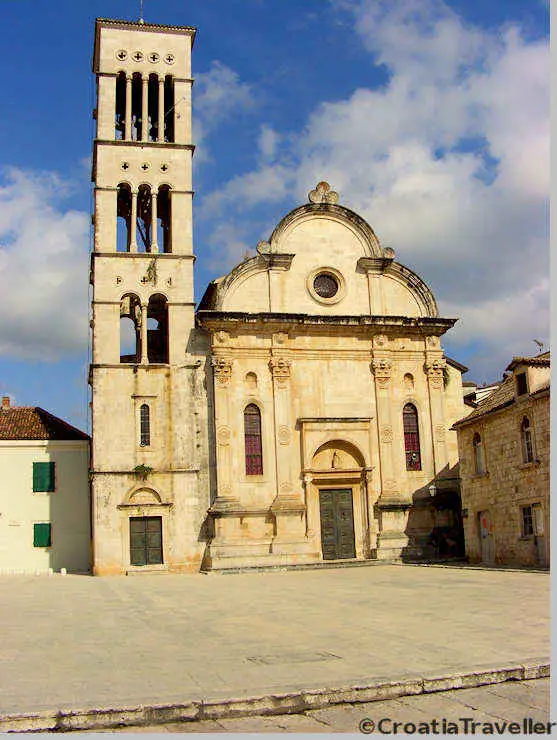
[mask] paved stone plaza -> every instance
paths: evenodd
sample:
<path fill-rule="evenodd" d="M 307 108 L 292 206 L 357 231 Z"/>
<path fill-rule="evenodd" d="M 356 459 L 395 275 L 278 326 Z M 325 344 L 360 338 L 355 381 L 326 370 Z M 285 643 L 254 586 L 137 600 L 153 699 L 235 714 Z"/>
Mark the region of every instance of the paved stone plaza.
<path fill-rule="evenodd" d="M 436 674 L 549 659 L 549 576 L 545 573 L 414 566 L 379 565 L 368 567 L 228 575 L 114 577 L 98 578 L 71 576 L 0 578 L 0 619 L 3 650 L 0 655 L 1 698 L 0 711 L 3 715 L 40 710 L 125 706 L 264 695 L 274 692 L 350 685 L 362 681 Z"/>

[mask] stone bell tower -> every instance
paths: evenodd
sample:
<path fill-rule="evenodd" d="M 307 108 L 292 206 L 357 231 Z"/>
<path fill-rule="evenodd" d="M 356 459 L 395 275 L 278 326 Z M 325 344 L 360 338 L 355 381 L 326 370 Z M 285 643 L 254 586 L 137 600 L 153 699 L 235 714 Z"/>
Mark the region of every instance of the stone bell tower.
<path fill-rule="evenodd" d="M 94 574 L 157 570 L 184 571 L 199 569 L 203 547 L 200 531 L 208 503 L 207 410 L 203 386 L 205 355 L 194 327 L 192 216 L 191 54 L 195 28 L 97 18 L 93 62 L 97 82 L 96 135 L 94 142 L 92 177 L 94 184 L 94 249 L 91 257 L 92 311 L 92 360 L 89 379 L 92 393 L 92 481 Z"/>

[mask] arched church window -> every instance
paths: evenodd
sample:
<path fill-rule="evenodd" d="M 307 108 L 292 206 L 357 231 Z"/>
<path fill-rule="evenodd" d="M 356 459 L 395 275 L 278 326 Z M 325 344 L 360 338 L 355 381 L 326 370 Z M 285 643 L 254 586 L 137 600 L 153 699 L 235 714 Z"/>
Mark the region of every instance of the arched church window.
<path fill-rule="evenodd" d="M 146 404 L 142 404 L 140 407 L 140 446 L 144 447 L 146 446 L 150 446 L 150 407 Z"/>
<path fill-rule="evenodd" d="M 525 416 L 522 421 L 521 426 L 522 448 L 523 460 L 526 464 L 534 461 L 534 454 L 532 430 L 529 418 Z"/>
<path fill-rule="evenodd" d="M 414 405 L 409 403 L 404 406 L 403 413 L 404 445 L 405 443 L 406 470 L 421 470 L 421 461 L 419 436 L 418 415 L 417 410 Z"/>
<path fill-rule="evenodd" d="M 261 424 L 261 414 L 257 405 L 253 404 L 249 404 L 244 411 L 245 458 L 245 463 L 246 475 L 263 475 L 262 447 Z"/>
<path fill-rule="evenodd" d="M 476 432 L 473 437 L 473 441 L 472 441 L 474 453 L 474 459 L 475 473 L 479 475 L 484 474 L 486 469 L 485 464 L 485 458 L 483 441 L 479 433 Z"/>

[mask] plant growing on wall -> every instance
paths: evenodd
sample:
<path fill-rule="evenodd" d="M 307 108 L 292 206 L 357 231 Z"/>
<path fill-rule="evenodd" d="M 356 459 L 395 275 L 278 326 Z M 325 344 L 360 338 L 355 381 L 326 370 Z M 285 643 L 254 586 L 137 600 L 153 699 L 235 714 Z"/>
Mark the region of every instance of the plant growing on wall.
<path fill-rule="evenodd" d="M 133 469 L 133 473 L 138 477 L 145 481 L 150 473 L 152 473 L 153 469 L 151 466 L 143 465 L 145 464 L 140 464 Z"/>

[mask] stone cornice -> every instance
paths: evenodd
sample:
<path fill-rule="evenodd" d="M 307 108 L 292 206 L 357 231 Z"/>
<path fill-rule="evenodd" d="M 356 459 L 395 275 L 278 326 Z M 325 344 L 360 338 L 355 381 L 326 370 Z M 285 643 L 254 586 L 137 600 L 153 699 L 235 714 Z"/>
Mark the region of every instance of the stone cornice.
<path fill-rule="evenodd" d="M 380 327 L 404 328 L 422 334 L 426 329 L 428 334 L 442 335 L 455 324 L 458 319 L 452 318 L 392 316 L 375 316 L 363 315 L 359 316 L 296 314 L 274 312 L 270 313 L 229 312 L 206 310 L 198 310 L 196 314 L 196 320 L 199 325 L 209 329 L 215 329 L 237 325 L 250 325 L 259 329 L 268 325 L 270 331 L 277 331 L 278 326 L 290 327 L 294 325 L 310 327 L 339 327 L 343 326 L 355 328 Z"/>

